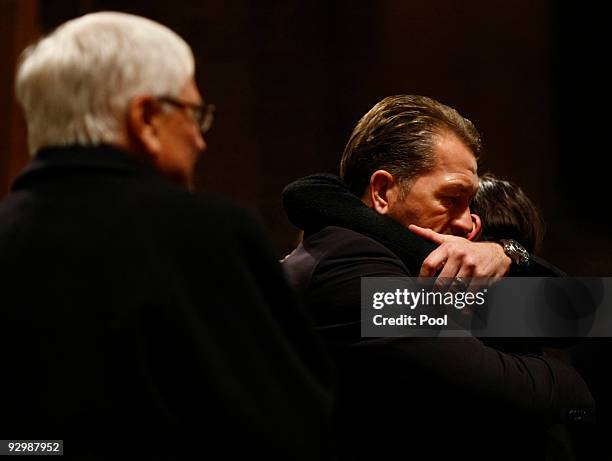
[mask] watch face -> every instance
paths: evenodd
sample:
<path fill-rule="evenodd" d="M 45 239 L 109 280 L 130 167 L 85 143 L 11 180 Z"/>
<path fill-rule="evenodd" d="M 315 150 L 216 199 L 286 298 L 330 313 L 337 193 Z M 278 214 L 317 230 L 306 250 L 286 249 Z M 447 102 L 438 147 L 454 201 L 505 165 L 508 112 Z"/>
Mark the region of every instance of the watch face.
<path fill-rule="evenodd" d="M 518 265 L 527 265 L 529 262 L 529 254 L 519 243 L 511 239 L 506 240 L 502 240 L 501 242 L 507 255 L 511 258 L 514 263 Z"/>
<path fill-rule="evenodd" d="M 519 253 L 524 258 L 529 259 L 529 253 L 521 246 L 517 244 L 517 246 L 516 248 Z"/>

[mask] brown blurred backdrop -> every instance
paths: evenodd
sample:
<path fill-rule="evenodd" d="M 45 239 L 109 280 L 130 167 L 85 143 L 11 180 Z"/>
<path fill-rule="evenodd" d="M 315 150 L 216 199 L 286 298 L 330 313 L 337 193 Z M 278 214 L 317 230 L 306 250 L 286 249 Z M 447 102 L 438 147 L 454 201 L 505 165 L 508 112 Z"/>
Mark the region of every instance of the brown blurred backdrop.
<path fill-rule="evenodd" d="M 340 153 L 356 121 L 379 99 L 395 93 L 426 94 L 454 107 L 476 123 L 484 137 L 487 152 L 482 167 L 519 183 L 539 206 L 548 225 L 543 255 L 573 275 L 612 275 L 612 240 L 609 235 L 611 221 L 608 203 L 607 140 L 607 88 L 604 84 L 610 31 L 603 24 L 605 12 L 583 11 L 560 2 L 521 0 L 430 1 L 422 0 L 349 1 L 345 0 L 223 1 L 187 0 L 170 3 L 159 0 L 0 0 L 0 47 L 5 65 L 0 70 L 0 194 L 4 194 L 14 177 L 27 161 L 23 121 L 12 96 L 14 62 L 24 45 L 69 18 L 92 11 L 113 9 L 135 13 L 155 19 L 177 30 L 193 47 L 198 65 L 198 81 L 207 101 L 217 105 L 215 125 L 207 137 L 209 149 L 198 166 L 198 188 L 233 198 L 260 213 L 280 256 L 293 248 L 297 232 L 286 219 L 279 199 L 282 188 L 290 181 L 312 172 L 336 172 Z"/>

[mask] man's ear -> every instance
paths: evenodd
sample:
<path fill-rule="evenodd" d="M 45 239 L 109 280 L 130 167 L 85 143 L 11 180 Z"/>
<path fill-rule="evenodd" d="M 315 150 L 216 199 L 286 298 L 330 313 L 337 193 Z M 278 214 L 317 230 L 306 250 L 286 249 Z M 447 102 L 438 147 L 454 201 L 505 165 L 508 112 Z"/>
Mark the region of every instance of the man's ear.
<path fill-rule="evenodd" d="M 161 107 L 153 97 L 146 95 L 133 98 L 128 105 L 127 116 L 127 126 L 129 142 L 135 146 L 137 150 L 152 157 L 156 158 L 159 154 L 161 150 L 161 145 L 158 134 L 157 115 L 161 114 Z"/>
<path fill-rule="evenodd" d="M 373 209 L 380 214 L 384 215 L 389 213 L 390 209 L 394 204 L 398 198 L 400 193 L 399 186 L 393 175 L 385 170 L 377 170 L 372 175 L 370 179 L 369 190 L 369 201 L 372 205 Z"/>
<path fill-rule="evenodd" d="M 469 216 L 471 216 L 473 225 L 473 229 L 466 236 L 467 239 L 471 241 L 476 240 L 479 236 L 482 229 L 482 223 L 480 217 L 476 214 L 473 213 Z"/>

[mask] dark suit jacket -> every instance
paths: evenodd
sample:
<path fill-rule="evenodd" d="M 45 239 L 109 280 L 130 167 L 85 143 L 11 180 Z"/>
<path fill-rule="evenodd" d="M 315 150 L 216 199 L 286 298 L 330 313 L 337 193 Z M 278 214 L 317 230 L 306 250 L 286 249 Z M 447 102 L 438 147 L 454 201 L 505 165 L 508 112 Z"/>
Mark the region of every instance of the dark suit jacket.
<path fill-rule="evenodd" d="M 63 439 L 68 454 L 156 455 L 162 458 L 206 459 L 210 455 L 232 457 L 243 452 L 275 459 L 319 459 L 328 455 L 327 431 L 331 405 L 328 361 L 296 303 L 270 247 L 255 220 L 244 211 L 217 200 L 199 198 L 165 183 L 151 170 L 117 149 L 73 147 L 42 150 L 0 205 L 0 354 L 4 365 L 0 388 L 0 433 L 3 439 Z"/>
<path fill-rule="evenodd" d="M 410 454 L 417 444 L 432 451 L 440 459 L 444 456 L 466 456 L 470 459 L 510 459 L 520 455 L 521 459 L 542 459 L 545 448 L 538 442 L 546 428 L 555 423 L 592 419 L 594 410 L 592 398 L 587 387 L 575 370 L 554 359 L 506 354 L 485 346 L 476 338 L 360 338 L 360 277 L 409 277 L 410 272 L 401 259 L 381 243 L 352 230 L 331 226 L 306 235 L 302 243 L 283 262 L 292 284 L 303 293 L 316 323 L 329 342 L 340 371 L 338 427 L 346 459 L 385 459 Z"/>

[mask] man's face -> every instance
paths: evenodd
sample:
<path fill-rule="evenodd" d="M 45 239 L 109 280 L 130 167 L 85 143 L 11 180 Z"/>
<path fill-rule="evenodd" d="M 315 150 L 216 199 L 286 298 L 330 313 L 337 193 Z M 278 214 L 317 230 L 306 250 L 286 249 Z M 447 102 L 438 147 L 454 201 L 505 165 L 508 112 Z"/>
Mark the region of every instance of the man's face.
<path fill-rule="evenodd" d="M 389 204 L 389 210 L 388 215 L 405 226 L 412 224 L 431 229 L 439 233 L 455 235 L 465 237 L 473 228 L 473 222 L 470 215 L 469 204 L 478 187 L 477 162 L 472 152 L 454 135 L 447 131 L 435 137 L 432 151 L 436 158 L 437 163 L 433 170 L 416 178 L 409 189 L 405 192 L 404 196 Z"/>
<path fill-rule="evenodd" d="M 205 151 L 206 145 L 197 122 L 188 108 L 174 107 L 160 114 L 159 133 L 159 154 L 156 160 L 156 168 L 165 176 L 174 181 L 188 186 L 192 186 L 195 164 L 200 152 Z M 184 102 L 197 105 L 202 104 L 202 99 L 194 81 L 190 80 L 185 86 L 177 99 Z"/>

